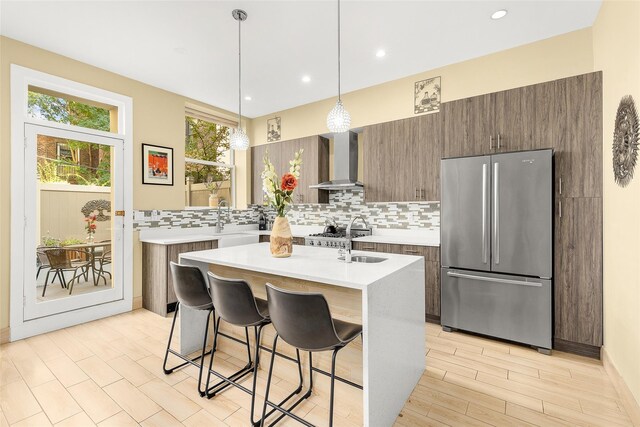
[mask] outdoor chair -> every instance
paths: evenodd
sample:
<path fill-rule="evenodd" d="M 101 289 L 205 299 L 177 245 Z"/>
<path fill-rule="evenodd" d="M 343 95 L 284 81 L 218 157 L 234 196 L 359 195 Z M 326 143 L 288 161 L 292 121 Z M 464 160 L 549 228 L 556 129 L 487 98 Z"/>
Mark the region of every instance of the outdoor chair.
<path fill-rule="evenodd" d="M 74 282 L 79 281 L 82 276 L 88 277 L 88 271 L 91 265 L 91 255 L 88 251 L 80 249 L 53 248 L 44 250 L 49 262 L 50 269 L 45 280 L 45 284 L 42 295 L 44 298 L 47 285 L 48 277 L 51 272 L 55 272 L 61 280 L 61 284 L 63 288 L 69 288 L 69 294 L 72 293 Z M 73 271 L 73 276 L 70 282 L 67 283 L 64 273 L 68 271 Z"/>

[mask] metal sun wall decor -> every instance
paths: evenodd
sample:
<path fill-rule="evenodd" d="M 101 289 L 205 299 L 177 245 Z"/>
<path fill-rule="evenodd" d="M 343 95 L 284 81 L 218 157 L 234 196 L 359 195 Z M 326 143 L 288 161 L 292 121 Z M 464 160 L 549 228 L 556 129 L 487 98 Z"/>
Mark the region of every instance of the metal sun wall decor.
<path fill-rule="evenodd" d="M 435 77 L 424 80 L 418 81 L 414 83 L 414 114 L 419 114 L 439 111 L 441 100 L 441 77 Z"/>
<path fill-rule="evenodd" d="M 640 125 L 634 101 L 629 94 L 621 99 L 616 115 L 612 150 L 613 152 L 613 169 L 616 182 L 622 187 L 626 187 L 632 180 L 638 154 L 638 145 Z"/>

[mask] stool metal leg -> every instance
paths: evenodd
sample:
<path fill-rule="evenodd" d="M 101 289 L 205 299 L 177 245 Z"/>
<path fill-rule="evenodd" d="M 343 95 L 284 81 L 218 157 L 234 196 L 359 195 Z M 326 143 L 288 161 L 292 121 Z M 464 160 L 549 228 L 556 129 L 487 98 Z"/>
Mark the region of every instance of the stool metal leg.
<path fill-rule="evenodd" d="M 331 375 L 330 398 L 329 427 L 333 427 L 334 398 L 335 382 L 335 372 L 336 358 L 337 354 L 341 347 L 340 347 L 333 350 L 332 360 Z"/>
<path fill-rule="evenodd" d="M 209 322 L 214 320 L 214 314 L 213 310 L 209 310 L 207 317 L 207 321 L 204 334 L 201 355 L 191 359 L 171 349 L 171 344 L 174 332 L 180 304 L 177 302 L 176 306 L 164 358 L 163 365 L 163 370 L 166 375 L 172 374 L 175 370 L 185 366 L 188 364 L 198 367 L 199 371 L 198 384 L 198 390 L 201 396 L 204 396 L 205 392 L 201 387 L 202 385 L 202 377 L 204 361 L 205 356 L 211 352 L 206 352 L 206 346 L 209 328 Z M 184 362 L 171 368 L 167 368 L 168 357 L 170 353 L 184 360 Z"/>
<path fill-rule="evenodd" d="M 225 389 L 232 385 L 238 385 L 235 383 L 253 371 L 253 364 L 251 357 L 250 343 L 248 339 L 248 330 L 246 327 L 245 329 L 247 341 L 243 342 L 232 336 L 220 332 L 220 323 L 222 319 L 219 317 L 216 323 L 215 329 L 213 349 L 210 360 L 205 391 L 207 398 L 211 398 Z M 218 335 L 221 335 L 246 345 L 248 349 L 248 356 L 249 360 L 246 366 L 228 377 L 226 377 L 213 370 L 213 362 L 217 346 Z M 217 376 L 221 381 L 209 387 L 211 376 L 211 374 Z"/>
<path fill-rule="evenodd" d="M 259 425 L 264 426 L 266 418 L 276 411 L 281 412 L 281 415 L 268 425 L 272 427 L 286 415 L 290 416 L 297 421 L 309 427 L 314 427 L 313 425 L 294 414 L 291 411 L 311 395 L 312 391 L 311 388 L 287 409 L 283 408 L 282 405 L 288 401 L 292 397 L 300 392 L 302 388 L 302 367 L 300 357 L 300 353 L 297 348 L 296 351 L 300 381 L 300 386 L 280 403 L 276 404 L 269 402 L 268 398 L 272 379 L 275 357 L 277 353 L 276 349 L 278 338 L 277 332 L 274 341 L 272 351 L 272 356 L 269 370 L 262 417 Z M 267 405 L 273 408 L 270 412 L 266 413 Z M 310 370 L 310 375 L 312 375 L 313 370 Z"/>

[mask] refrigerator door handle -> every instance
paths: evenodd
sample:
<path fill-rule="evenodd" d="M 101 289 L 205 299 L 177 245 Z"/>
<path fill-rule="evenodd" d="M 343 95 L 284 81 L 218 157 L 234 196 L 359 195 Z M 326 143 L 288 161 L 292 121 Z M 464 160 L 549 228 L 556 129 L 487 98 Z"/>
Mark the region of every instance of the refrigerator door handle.
<path fill-rule="evenodd" d="M 500 223 L 499 210 L 499 164 L 497 161 L 494 165 L 494 177 L 493 175 L 494 191 L 493 197 L 494 202 L 493 213 L 494 217 L 493 231 L 494 237 L 493 235 L 494 252 L 493 257 L 495 261 L 495 264 L 499 264 L 500 260 L 500 231 L 499 227 Z"/>
<path fill-rule="evenodd" d="M 543 283 L 537 282 L 531 282 L 518 280 L 508 279 L 495 278 L 468 274 L 460 273 L 453 271 L 447 272 L 447 276 L 458 278 L 474 280 L 496 283 L 516 285 L 520 286 L 541 287 Z"/>
<path fill-rule="evenodd" d="M 485 163 L 482 167 L 482 246 L 483 244 L 482 251 L 483 263 L 486 264 L 487 262 L 487 224 L 487 164 Z"/>

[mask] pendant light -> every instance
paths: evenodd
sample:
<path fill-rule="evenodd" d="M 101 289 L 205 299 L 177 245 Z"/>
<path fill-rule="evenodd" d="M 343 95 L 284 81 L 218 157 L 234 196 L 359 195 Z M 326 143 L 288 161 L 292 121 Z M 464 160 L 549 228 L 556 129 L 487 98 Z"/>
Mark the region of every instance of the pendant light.
<path fill-rule="evenodd" d="M 239 9 L 235 9 L 232 13 L 233 18 L 238 22 L 238 68 L 239 72 L 238 95 L 239 106 L 238 121 L 238 125 L 237 127 L 230 137 L 230 148 L 234 150 L 248 150 L 250 143 L 249 138 L 242 128 L 241 123 L 242 116 L 241 111 L 241 96 L 242 90 L 241 81 L 241 23 L 247 19 L 247 13 L 243 10 Z"/>
<path fill-rule="evenodd" d="M 329 113 L 327 117 L 327 125 L 329 130 L 334 133 L 342 133 L 348 131 L 350 127 L 351 121 L 350 115 L 345 108 L 341 100 L 340 71 L 341 71 L 340 66 L 341 52 L 340 41 L 340 0 L 338 0 L 338 99 L 336 104 L 332 110 Z"/>

